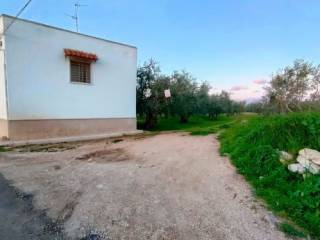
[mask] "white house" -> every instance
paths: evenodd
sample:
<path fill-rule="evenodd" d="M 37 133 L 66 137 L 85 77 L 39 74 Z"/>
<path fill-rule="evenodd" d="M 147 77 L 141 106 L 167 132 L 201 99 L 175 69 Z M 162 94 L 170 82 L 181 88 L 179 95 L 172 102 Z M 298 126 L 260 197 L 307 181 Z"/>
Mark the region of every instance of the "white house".
<path fill-rule="evenodd" d="M 5 31 L 4 31 L 14 18 L 6 15 L 0 15 L 0 135 L 1 139 L 20 140 L 57 138 L 100 135 L 114 133 L 136 131 L 136 77 L 137 51 L 136 47 L 74 32 L 26 20 L 18 19 Z"/>

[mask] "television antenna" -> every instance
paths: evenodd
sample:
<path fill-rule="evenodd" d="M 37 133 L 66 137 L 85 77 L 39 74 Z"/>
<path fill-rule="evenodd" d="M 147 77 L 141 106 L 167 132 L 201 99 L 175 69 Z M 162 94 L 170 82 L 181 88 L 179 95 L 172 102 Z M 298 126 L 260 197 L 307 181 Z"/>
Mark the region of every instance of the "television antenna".
<path fill-rule="evenodd" d="M 67 16 L 71 17 L 75 22 L 76 27 L 76 31 L 79 32 L 79 18 L 78 11 L 79 13 L 79 8 L 84 6 L 88 6 L 89 5 L 81 4 L 78 2 L 77 1 L 74 5 L 74 15 L 68 15 L 67 13 Z"/>

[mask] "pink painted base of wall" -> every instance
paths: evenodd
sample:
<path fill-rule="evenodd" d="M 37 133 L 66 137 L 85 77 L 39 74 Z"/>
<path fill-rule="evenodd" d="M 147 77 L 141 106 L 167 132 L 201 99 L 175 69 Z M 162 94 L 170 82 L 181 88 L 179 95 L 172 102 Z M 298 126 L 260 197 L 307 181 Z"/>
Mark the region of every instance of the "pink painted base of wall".
<path fill-rule="evenodd" d="M 22 140 L 44 139 L 55 138 L 71 137 L 107 134 L 117 132 L 130 132 L 136 130 L 136 118 L 119 118 L 113 119 L 63 119 L 41 120 L 0 120 L 0 137 L 7 137 L 11 140 L 17 141 Z"/>

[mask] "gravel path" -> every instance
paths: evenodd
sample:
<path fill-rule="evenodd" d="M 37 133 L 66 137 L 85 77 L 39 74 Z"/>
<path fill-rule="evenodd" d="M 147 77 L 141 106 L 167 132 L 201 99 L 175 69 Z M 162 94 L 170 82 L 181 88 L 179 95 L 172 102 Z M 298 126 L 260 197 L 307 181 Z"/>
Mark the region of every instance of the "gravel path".
<path fill-rule="evenodd" d="M 219 144 L 214 135 L 204 136 L 191 136 L 179 133 L 167 133 L 139 139 L 129 138 L 118 141 L 103 141 L 83 143 L 64 149 L 55 148 L 54 152 L 3 153 L 0 158 L 0 172 L 20 190 L 34 196 L 33 204 L 38 209 L 47 209 L 48 216 L 63 223 L 67 236 L 72 239 L 78 239 L 90 233 L 98 234 L 106 239 L 164 239 L 168 240 L 179 239 L 250 240 L 287 239 L 276 227 L 277 219 L 260 204 L 253 196 L 248 185 L 229 162 L 228 159 L 219 155 Z"/>

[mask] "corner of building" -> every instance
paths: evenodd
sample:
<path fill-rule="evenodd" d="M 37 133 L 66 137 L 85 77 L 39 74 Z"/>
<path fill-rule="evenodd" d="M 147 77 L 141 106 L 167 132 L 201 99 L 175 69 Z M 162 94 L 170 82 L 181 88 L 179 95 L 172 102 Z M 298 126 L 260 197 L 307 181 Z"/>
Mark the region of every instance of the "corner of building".
<path fill-rule="evenodd" d="M 7 85 L 5 59 L 5 41 L 4 28 L 5 30 L 4 23 L 4 16 L 0 14 L 0 140 L 3 139 L 8 139 L 9 137 L 8 115 L 7 96 Z"/>

